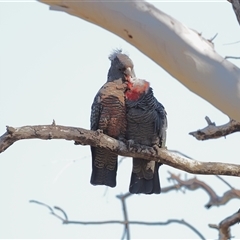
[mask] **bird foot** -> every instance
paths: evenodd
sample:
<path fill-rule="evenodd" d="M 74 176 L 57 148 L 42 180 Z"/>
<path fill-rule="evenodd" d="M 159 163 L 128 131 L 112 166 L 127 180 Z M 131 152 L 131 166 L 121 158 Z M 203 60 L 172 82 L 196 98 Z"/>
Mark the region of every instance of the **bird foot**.
<path fill-rule="evenodd" d="M 130 139 L 131 140 L 127 140 L 126 142 L 127 148 L 129 150 L 131 150 L 132 146 L 133 148 L 134 142 L 134 141 Z"/>
<path fill-rule="evenodd" d="M 75 140 L 74 145 L 80 145 L 85 146 L 89 144 L 86 144 L 80 142 L 76 141 Z"/>
<path fill-rule="evenodd" d="M 96 132 L 98 135 L 103 134 L 103 130 L 99 129 L 97 129 Z"/>
<path fill-rule="evenodd" d="M 129 151 L 133 149 L 133 148 L 137 149 L 136 152 L 141 152 L 142 150 L 142 146 L 141 145 L 134 142 L 134 140 L 127 140 L 127 144 L 126 144 Z"/>
<path fill-rule="evenodd" d="M 163 150 L 167 150 L 167 147 L 166 146 L 162 147 L 160 147 L 156 144 L 151 147 L 156 151 L 157 155 L 160 155 L 160 151 L 159 153 L 160 149 Z"/>

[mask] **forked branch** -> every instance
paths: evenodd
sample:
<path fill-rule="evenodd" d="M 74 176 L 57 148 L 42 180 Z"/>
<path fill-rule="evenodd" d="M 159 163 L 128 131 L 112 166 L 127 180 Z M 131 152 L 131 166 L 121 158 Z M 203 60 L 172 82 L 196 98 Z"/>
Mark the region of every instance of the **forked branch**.
<path fill-rule="evenodd" d="M 190 132 L 189 134 L 196 138 L 198 140 L 203 140 L 214 139 L 227 136 L 228 135 L 240 131 L 240 122 L 238 122 L 232 119 L 227 123 L 223 125 L 218 126 L 217 127 L 215 123 L 211 121 L 209 117 L 206 116 L 205 118 L 207 122 L 207 127 L 200 129 L 196 131 Z"/>
<path fill-rule="evenodd" d="M 158 226 L 156 225 L 162 226 L 167 225 L 172 223 L 176 223 L 184 225 L 188 227 L 200 237 L 200 239 L 205 239 L 205 237 L 193 226 L 182 219 L 183 220 L 174 219 L 170 219 L 165 222 L 155 222 L 135 221 L 129 221 L 127 216 L 126 199 L 127 198 L 133 195 L 129 193 L 128 193 L 116 196 L 117 198 L 121 200 L 123 208 L 124 217 L 124 221 L 119 220 L 99 221 L 74 221 L 68 220 L 66 212 L 61 208 L 59 207 L 54 206 L 53 208 L 46 204 L 35 200 L 30 200 L 31 203 L 36 203 L 43 206 L 47 207 L 50 211 L 50 215 L 51 214 L 61 220 L 63 224 L 73 224 L 90 225 L 111 224 L 121 224 L 125 225 L 122 238 L 123 240 L 125 236 L 129 240 L 130 238 L 130 233 L 129 226 L 130 224 L 145 225 L 151 225 Z M 54 209 L 60 211 L 64 217 L 60 216 L 59 214 L 54 211 Z"/>

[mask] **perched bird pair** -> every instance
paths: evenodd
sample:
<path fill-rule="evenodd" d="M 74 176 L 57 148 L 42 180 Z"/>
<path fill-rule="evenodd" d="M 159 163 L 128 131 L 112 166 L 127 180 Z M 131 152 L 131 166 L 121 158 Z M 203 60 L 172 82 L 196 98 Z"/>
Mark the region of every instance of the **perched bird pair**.
<path fill-rule="evenodd" d="M 106 82 L 97 94 L 92 105 L 91 118 L 91 130 L 101 129 L 104 133 L 116 139 L 126 139 L 137 144 L 152 146 L 156 145 L 160 147 L 165 147 L 167 122 L 165 109 L 154 97 L 152 89 L 147 81 L 135 77 L 133 61 L 119 50 L 115 50 L 109 57 L 111 64 L 108 74 L 107 84 Z M 143 159 L 133 158 L 133 165 L 131 179 L 129 189 L 130 193 L 159 194 L 161 191 L 158 171 L 160 164 L 154 161 L 147 161 Z M 117 161 L 118 156 L 114 153 L 102 148 L 91 147 L 92 157 L 92 167 L 91 184 L 96 185 L 104 185 L 112 187 L 116 187 Z"/>

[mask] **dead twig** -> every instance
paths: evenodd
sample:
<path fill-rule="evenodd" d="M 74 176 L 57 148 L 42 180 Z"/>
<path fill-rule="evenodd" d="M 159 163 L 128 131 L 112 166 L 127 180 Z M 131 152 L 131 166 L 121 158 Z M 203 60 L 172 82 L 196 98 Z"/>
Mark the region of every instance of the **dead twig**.
<path fill-rule="evenodd" d="M 48 205 L 35 200 L 31 200 L 30 202 L 38 204 L 48 208 L 49 209 L 51 214 L 61 220 L 62 220 L 63 224 L 77 224 L 88 225 L 109 224 L 123 224 L 125 227 L 124 232 L 122 238 L 123 239 L 126 235 L 128 240 L 130 239 L 130 234 L 129 225 L 132 224 L 142 225 L 163 226 L 173 223 L 176 223 L 184 225 L 188 227 L 194 232 L 202 239 L 204 240 L 206 239 L 195 227 L 188 223 L 184 220 L 170 219 L 164 222 L 156 222 L 136 221 L 130 221 L 128 220 L 126 204 L 125 199 L 133 195 L 129 193 L 124 194 L 115 196 L 120 199 L 122 203 L 124 215 L 124 221 L 115 220 L 105 221 L 71 221 L 67 219 L 67 215 L 64 210 L 58 207 L 54 207 L 54 209 L 60 210 L 64 215 L 65 219 L 56 214 L 52 208 Z"/>
<path fill-rule="evenodd" d="M 225 56 L 225 59 L 240 59 L 240 57 L 230 56 Z"/>

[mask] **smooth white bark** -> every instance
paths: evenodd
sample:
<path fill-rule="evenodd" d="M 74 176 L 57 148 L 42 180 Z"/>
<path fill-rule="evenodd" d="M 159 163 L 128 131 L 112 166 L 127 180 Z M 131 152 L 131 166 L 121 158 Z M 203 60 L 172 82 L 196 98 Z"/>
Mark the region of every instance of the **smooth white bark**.
<path fill-rule="evenodd" d="M 49 5 L 51 9 L 63 11 L 93 23 L 106 29 L 124 39 L 149 57 L 190 90 L 206 100 L 233 119 L 240 121 L 240 69 L 216 53 L 213 44 L 194 31 L 188 28 L 175 19 L 159 10 L 150 4 L 139 0 L 127 1 L 92 1 L 80 0 L 76 1 L 58 0 L 38 0 Z"/>

